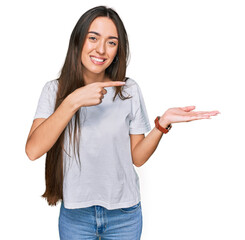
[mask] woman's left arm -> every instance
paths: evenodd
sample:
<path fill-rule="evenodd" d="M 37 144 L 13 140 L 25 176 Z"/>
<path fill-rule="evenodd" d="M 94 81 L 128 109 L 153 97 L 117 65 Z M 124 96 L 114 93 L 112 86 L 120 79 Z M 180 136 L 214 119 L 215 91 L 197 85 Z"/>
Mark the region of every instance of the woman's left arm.
<path fill-rule="evenodd" d="M 159 123 L 163 128 L 167 128 L 169 124 L 181 122 L 186 122 L 203 119 L 208 119 L 212 116 L 215 116 L 221 112 L 217 111 L 193 111 L 195 108 L 195 106 L 189 106 L 187 107 L 171 108 L 166 111 L 159 119 Z M 162 137 L 163 133 L 155 127 L 154 127 L 148 135 L 142 139 L 134 146 L 132 146 L 133 138 L 137 138 L 133 135 L 131 135 L 131 145 L 132 157 L 134 165 L 138 167 L 142 166 L 150 157 L 156 149 Z"/>

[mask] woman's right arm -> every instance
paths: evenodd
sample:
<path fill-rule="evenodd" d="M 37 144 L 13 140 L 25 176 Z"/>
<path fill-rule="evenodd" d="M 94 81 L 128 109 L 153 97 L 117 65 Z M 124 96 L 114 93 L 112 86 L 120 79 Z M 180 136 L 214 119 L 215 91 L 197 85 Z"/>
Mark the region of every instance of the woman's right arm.
<path fill-rule="evenodd" d="M 53 114 L 48 117 L 47 119 L 43 118 L 36 118 L 33 122 L 30 132 L 28 136 L 25 148 L 26 153 L 30 160 L 35 160 L 39 158 L 44 154 L 50 150 L 57 140 L 76 112 L 80 107 L 97 105 L 101 103 L 103 98 L 107 91 L 103 88 L 106 87 L 121 86 L 125 84 L 125 82 L 115 81 L 109 82 L 98 82 L 89 84 L 83 87 L 77 89 L 67 96 Z"/>
<path fill-rule="evenodd" d="M 54 144 L 57 140 L 71 119 L 78 109 L 75 105 L 72 99 L 72 95 L 68 95 L 52 115 L 46 119 L 44 118 L 38 118 L 34 120 L 29 134 L 27 140 L 25 148 L 26 153 L 30 160 L 35 160 L 39 158 L 44 154 L 49 151 Z"/>

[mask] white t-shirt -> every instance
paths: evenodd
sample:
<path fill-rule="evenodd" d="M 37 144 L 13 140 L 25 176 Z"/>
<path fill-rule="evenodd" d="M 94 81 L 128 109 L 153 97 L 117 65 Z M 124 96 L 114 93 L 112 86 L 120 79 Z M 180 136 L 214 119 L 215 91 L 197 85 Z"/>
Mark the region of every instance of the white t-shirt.
<path fill-rule="evenodd" d="M 122 100 L 117 96 L 114 102 L 113 98 L 115 91 L 114 87 L 106 87 L 107 93 L 100 104 L 81 108 L 80 117 L 81 134 L 79 144 L 79 150 L 81 166 L 79 164 L 79 160 L 73 150 L 73 133 L 70 144 L 69 139 L 68 128 L 65 133 L 63 159 L 64 170 L 63 193 L 64 206 L 69 209 L 89 207 L 95 205 L 100 205 L 110 210 L 113 209 L 130 207 L 136 204 L 141 200 L 139 178 L 135 170 L 132 160 L 130 142 L 130 134 L 142 134 L 151 130 L 151 126 L 148 117 L 147 112 L 140 87 L 134 80 L 129 78 L 123 88 L 122 92 L 125 97 L 132 96 L 130 99 Z M 54 111 L 56 97 L 56 93 L 58 88 L 58 80 L 50 80 L 43 87 L 34 118 L 48 118 Z M 74 123 L 74 115 L 71 121 Z"/>

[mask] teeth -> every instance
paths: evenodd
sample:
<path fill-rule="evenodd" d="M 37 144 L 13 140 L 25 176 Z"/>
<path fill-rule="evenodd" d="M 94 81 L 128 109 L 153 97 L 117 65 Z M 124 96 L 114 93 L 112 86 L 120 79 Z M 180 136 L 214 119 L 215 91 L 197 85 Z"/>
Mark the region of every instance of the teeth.
<path fill-rule="evenodd" d="M 91 59 L 92 59 L 99 62 L 104 62 L 106 60 L 95 58 L 96 57 L 91 57 Z"/>

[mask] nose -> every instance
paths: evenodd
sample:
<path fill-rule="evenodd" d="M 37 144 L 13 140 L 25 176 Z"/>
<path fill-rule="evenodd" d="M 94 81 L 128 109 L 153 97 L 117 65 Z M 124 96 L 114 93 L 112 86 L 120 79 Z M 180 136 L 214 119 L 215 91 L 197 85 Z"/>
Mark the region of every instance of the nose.
<path fill-rule="evenodd" d="M 96 51 L 100 54 L 101 54 L 101 55 L 105 53 L 105 43 L 102 39 L 101 41 L 99 41 L 96 47 Z"/>

